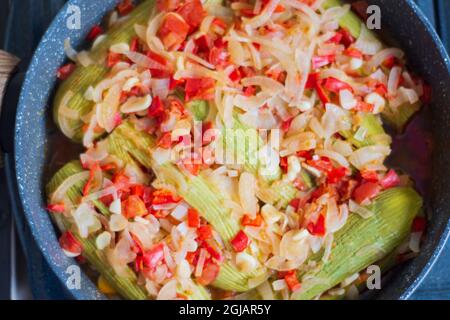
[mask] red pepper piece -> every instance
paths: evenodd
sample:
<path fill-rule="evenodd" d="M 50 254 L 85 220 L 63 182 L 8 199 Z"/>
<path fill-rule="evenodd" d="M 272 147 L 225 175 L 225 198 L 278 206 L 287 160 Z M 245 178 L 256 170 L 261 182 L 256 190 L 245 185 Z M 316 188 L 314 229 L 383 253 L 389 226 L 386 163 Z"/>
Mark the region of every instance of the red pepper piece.
<path fill-rule="evenodd" d="M 60 203 L 58 204 L 50 204 L 47 206 L 47 210 L 53 213 L 64 213 L 65 209 L 65 207 L 64 203 Z"/>
<path fill-rule="evenodd" d="M 326 232 L 325 227 L 325 218 L 323 214 L 320 214 L 316 222 L 315 223 L 311 222 L 307 225 L 307 229 L 310 234 L 314 236 L 320 236 L 320 237 L 324 236 Z"/>
<path fill-rule="evenodd" d="M 331 77 L 327 78 L 326 78 L 323 85 L 325 89 L 334 93 L 338 94 L 340 91 L 345 89 L 350 91 L 353 92 L 353 88 L 348 84 L 335 78 Z"/>
<path fill-rule="evenodd" d="M 248 215 L 244 215 L 241 221 L 241 224 L 244 226 L 249 226 L 260 227 L 262 224 L 262 216 L 259 214 L 258 213 L 254 219 L 253 219 Z"/>
<path fill-rule="evenodd" d="M 198 211 L 192 208 L 191 207 L 188 211 L 188 226 L 192 228 L 198 228 L 200 225 L 200 217 Z"/>
<path fill-rule="evenodd" d="M 79 255 L 81 254 L 83 249 L 81 244 L 70 231 L 67 231 L 63 233 L 59 239 L 59 243 L 62 249 L 74 255 Z"/>
<path fill-rule="evenodd" d="M 427 223 L 426 219 L 425 217 L 421 217 L 417 216 L 419 217 L 415 217 L 412 224 L 412 232 L 421 232 L 425 231 Z"/>
<path fill-rule="evenodd" d="M 95 25 L 90 31 L 87 36 L 87 40 L 90 41 L 94 41 L 99 35 L 103 33 L 103 28 L 101 26 L 97 25 Z"/>
<path fill-rule="evenodd" d="M 301 285 L 298 280 L 295 269 L 291 271 L 287 272 L 285 276 L 284 275 L 284 280 L 285 280 L 289 288 L 292 292 L 299 290 L 301 287 Z"/>
<path fill-rule="evenodd" d="M 76 66 L 74 63 L 69 63 L 65 65 L 58 69 L 57 74 L 57 78 L 60 80 L 66 80 L 72 73 L 75 70 Z"/>
<path fill-rule="evenodd" d="M 120 16 L 124 16 L 128 14 L 134 9 L 134 5 L 132 1 L 133 0 L 122 0 L 117 6 L 117 10 Z"/>
<path fill-rule="evenodd" d="M 386 189 L 398 186 L 400 183 L 400 178 L 395 171 L 391 169 L 385 176 L 384 178 L 380 180 L 380 185 L 384 188 L 382 189 Z"/>
<path fill-rule="evenodd" d="M 245 250 L 248 246 L 250 242 L 250 241 L 247 235 L 241 230 L 237 234 L 231 241 L 231 244 L 233 248 L 236 252 L 241 252 Z"/>
<path fill-rule="evenodd" d="M 375 197 L 380 193 L 381 189 L 381 188 L 377 183 L 371 182 L 364 182 L 356 188 L 353 192 L 353 197 L 356 202 L 360 204 L 367 200 L 369 200 Z"/>
<path fill-rule="evenodd" d="M 164 257 L 164 245 L 162 244 L 157 244 L 149 250 L 143 254 L 143 263 L 144 267 L 153 270 L 163 261 Z"/>
<path fill-rule="evenodd" d="M 200 277 L 196 278 L 196 281 L 201 285 L 205 286 L 210 284 L 214 282 L 218 275 L 220 270 L 220 266 L 217 264 L 211 261 L 212 262 L 205 263 L 202 274 Z"/>
<path fill-rule="evenodd" d="M 157 190 L 153 192 L 153 197 L 152 204 L 155 205 L 161 205 L 171 203 L 176 203 L 181 202 L 182 198 L 178 196 L 171 193 L 170 191 L 166 190 Z"/>
<path fill-rule="evenodd" d="M 200 226 L 197 230 L 198 239 L 203 241 L 205 240 L 212 239 L 212 230 L 210 226 L 208 225 L 202 225 L 204 226 Z"/>

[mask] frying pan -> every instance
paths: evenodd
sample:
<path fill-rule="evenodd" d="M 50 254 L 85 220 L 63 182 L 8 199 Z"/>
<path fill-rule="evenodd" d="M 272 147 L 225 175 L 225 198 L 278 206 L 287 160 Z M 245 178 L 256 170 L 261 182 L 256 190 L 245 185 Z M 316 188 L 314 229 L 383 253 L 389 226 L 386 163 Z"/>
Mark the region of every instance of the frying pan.
<path fill-rule="evenodd" d="M 72 275 L 70 267 L 77 263 L 63 254 L 58 245 L 57 234 L 45 209 L 44 179 L 48 156 L 50 113 L 51 98 L 56 84 L 55 74 L 58 68 L 65 60 L 63 42 L 68 37 L 75 46 L 81 45 L 91 26 L 99 22 L 106 13 L 116 5 L 117 0 L 70 0 L 62 9 L 56 17 L 43 38 L 35 53 L 24 79 L 20 95 L 16 96 L 12 89 L 22 80 L 16 76 L 9 83 L 3 107 L 3 114 L 9 114 L 17 106 L 15 125 L 6 123 L 11 130 L 1 134 L 5 137 L 14 137 L 5 142 L 14 156 L 15 168 L 15 178 L 10 187 L 12 194 L 18 194 L 28 224 L 38 248 L 61 283 L 66 284 Z M 381 299 L 408 299 L 430 270 L 443 248 L 450 233 L 450 181 L 448 165 L 450 161 L 450 109 L 448 105 L 450 101 L 450 65 L 449 58 L 440 40 L 428 21 L 412 0 L 374 0 L 367 3 L 379 5 L 381 9 L 383 33 L 391 35 L 398 45 L 406 51 L 411 68 L 425 79 L 433 87 L 433 101 L 429 109 L 429 118 L 428 122 L 433 137 L 434 151 L 427 167 L 432 169 L 431 183 L 424 188 L 428 196 L 429 222 L 425 241 L 419 256 L 395 270 L 383 286 L 382 290 L 374 293 L 371 297 Z M 70 290 L 71 297 L 75 299 L 105 299 L 85 274 L 81 272 L 81 281 L 79 289 Z M 66 24 L 70 6 L 76 6 L 81 10 L 81 29 L 69 29 Z M 416 152 L 412 157 L 421 155 Z"/>

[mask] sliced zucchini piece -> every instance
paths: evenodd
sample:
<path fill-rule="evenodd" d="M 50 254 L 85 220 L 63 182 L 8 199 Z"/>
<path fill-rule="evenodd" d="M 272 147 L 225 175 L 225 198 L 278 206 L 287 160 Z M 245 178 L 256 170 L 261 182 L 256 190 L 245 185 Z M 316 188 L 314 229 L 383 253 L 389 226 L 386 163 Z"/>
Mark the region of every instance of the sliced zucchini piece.
<path fill-rule="evenodd" d="M 403 242 L 409 233 L 413 219 L 419 212 L 422 206 L 422 198 L 413 188 L 392 188 L 379 195 L 368 208 L 375 214 L 366 220 L 353 213 L 343 228 L 335 234 L 334 243 L 329 260 L 324 263 L 320 261 L 317 268 L 302 275 L 301 280 L 302 285 L 301 289 L 293 294 L 293 299 L 312 299 L 340 283 L 345 279 L 385 257 Z"/>

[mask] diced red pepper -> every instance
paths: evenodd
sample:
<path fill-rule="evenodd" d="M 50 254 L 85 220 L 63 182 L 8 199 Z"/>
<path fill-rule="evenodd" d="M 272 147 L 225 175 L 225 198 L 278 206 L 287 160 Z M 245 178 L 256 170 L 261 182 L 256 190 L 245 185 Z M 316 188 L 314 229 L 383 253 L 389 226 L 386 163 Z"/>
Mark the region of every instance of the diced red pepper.
<path fill-rule="evenodd" d="M 57 78 L 60 80 L 66 80 L 72 73 L 75 70 L 76 66 L 74 63 L 69 63 L 65 65 L 58 69 L 57 74 Z"/>
<path fill-rule="evenodd" d="M 241 252 L 245 250 L 248 246 L 250 242 L 250 241 L 247 235 L 241 230 L 237 234 L 231 241 L 231 244 L 233 248 L 236 252 Z"/>
<path fill-rule="evenodd" d="M 172 139 L 171 132 L 166 132 L 160 137 L 157 143 L 157 146 L 162 148 L 165 149 L 170 149 L 170 148 L 172 145 Z"/>
<path fill-rule="evenodd" d="M 175 13 L 171 12 L 166 14 L 159 30 L 158 35 L 161 39 L 166 49 L 170 51 L 174 50 L 180 46 L 185 40 L 189 32 L 190 28 L 189 24 L 179 15 Z"/>
<path fill-rule="evenodd" d="M 334 93 L 338 94 L 340 91 L 345 89 L 350 91 L 353 92 L 353 88 L 348 84 L 342 81 L 332 77 L 328 77 L 330 78 L 326 78 L 323 85 L 325 89 Z"/>
<path fill-rule="evenodd" d="M 70 231 L 67 231 L 63 233 L 59 239 L 59 243 L 61 247 L 61 248 L 70 253 L 75 255 L 79 255 L 81 254 L 83 249 L 81 244 Z"/>
<path fill-rule="evenodd" d="M 122 172 L 118 172 L 113 175 L 112 182 L 116 185 L 121 184 L 125 184 L 125 185 L 129 183 L 129 177 Z"/>
<path fill-rule="evenodd" d="M 211 38 L 207 35 L 201 35 L 201 36 L 195 39 L 194 42 L 197 48 L 197 53 L 208 53 L 213 44 Z"/>
<path fill-rule="evenodd" d="M 330 38 L 327 42 L 329 43 L 333 43 L 340 44 L 343 37 L 342 33 L 338 32 L 336 32 L 334 36 Z"/>
<path fill-rule="evenodd" d="M 374 105 L 367 103 L 361 100 L 360 99 L 357 103 L 356 110 L 359 111 L 368 113 L 373 112 L 374 108 Z"/>
<path fill-rule="evenodd" d="M 153 197 L 152 204 L 155 205 L 161 205 L 171 203 L 176 203 L 181 202 L 182 198 L 178 196 L 167 190 L 157 190 L 153 192 Z"/>
<path fill-rule="evenodd" d="M 220 266 L 217 264 L 211 261 L 212 262 L 205 263 L 201 276 L 196 278 L 196 281 L 201 285 L 205 286 L 210 284 L 214 282 L 216 279 L 218 275 L 220 270 Z"/>
<path fill-rule="evenodd" d="M 418 216 L 414 218 L 412 225 L 412 232 L 421 232 L 425 231 L 427 223 L 426 219 L 427 218 Z"/>
<path fill-rule="evenodd" d="M 50 204 L 47 206 L 47 210 L 54 213 L 64 213 L 65 209 L 65 207 L 64 203 L 60 203 L 58 204 Z"/>
<path fill-rule="evenodd" d="M 384 97 L 386 96 L 388 91 L 387 92 L 387 88 L 386 85 L 382 83 L 378 83 L 375 87 L 375 92 L 376 92 L 380 95 Z"/>
<path fill-rule="evenodd" d="M 83 196 L 87 196 L 90 192 L 92 187 L 93 182 L 94 184 L 95 174 L 96 170 L 100 170 L 101 169 L 97 166 L 99 165 L 93 165 L 91 169 L 90 170 L 89 177 L 86 183 L 83 188 L 82 192 Z"/>
<path fill-rule="evenodd" d="M 389 57 L 382 63 L 384 67 L 389 68 L 387 69 L 392 69 L 396 63 L 396 58 L 395 56 L 391 56 Z"/>
<path fill-rule="evenodd" d="M 329 158 L 324 157 L 322 157 L 318 160 L 309 160 L 307 161 L 308 165 L 310 165 L 319 170 L 326 173 L 330 173 L 334 168 L 332 163 Z"/>
<path fill-rule="evenodd" d="M 379 178 L 378 179 L 378 174 L 374 171 L 364 170 L 366 171 L 361 171 L 361 176 L 365 181 L 374 182 L 378 182 Z"/>
<path fill-rule="evenodd" d="M 97 25 L 95 25 L 90 31 L 87 36 L 87 40 L 90 41 L 94 41 L 99 35 L 103 33 L 103 28 L 101 26 Z"/>
<path fill-rule="evenodd" d="M 140 184 L 136 184 L 136 185 L 131 186 L 131 194 L 134 195 L 138 196 L 138 197 L 142 198 L 144 194 L 145 186 Z"/>
<path fill-rule="evenodd" d="M 314 73 L 310 73 L 308 77 L 305 89 L 315 89 L 322 103 L 325 104 L 330 102 L 330 100 L 323 88 L 322 85 L 323 80 L 319 78 L 321 77 L 320 76 L 318 72 Z"/>
<path fill-rule="evenodd" d="M 313 155 L 313 151 L 311 150 L 309 151 L 299 151 L 296 153 L 297 157 L 304 158 L 302 159 L 308 160 L 312 160 Z"/>
<path fill-rule="evenodd" d="M 326 232 L 325 227 L 325 218 L 323 214 L 320 214 L 316 222 L 315 223 L 313 222 L 308 223 L 307 228 L 308 232 L 312 235 L 315 236 L 320 236 L 320 237 L 324 236 Z"/>
<path fill-rule="evenodd" d="M 344 52 L 344 55 L 351 57 L 356 58 L 362 59 L 363 57 L 363 53 L 358 49 L 352 47 L 348 47 Z"/>
<path fill-rule="evenodd" d="M 183 163 L 183 167 L 191 174 L 194 176 L 198 176 L 200 172 L 200 164 L 196 163 L 192 163 L 194 162 L 190 159 L 189 160 Z"/>
<path fill-rule="evenodd" d="M 320 74 L 317 72 L 313 73 L 310 73 L 308 76 L 308 77 L 305 88 L 308 89 L 315 89 L 317 84 L 320 80 Z"/>
<path fill-rule="evenodd" d="M 138 216 L 144 216 L 148 214 L 148 211 L 144 202 L 139 196 L 135 195 L 131 195 L 122 203 L 123 207 L 123 212 L 124 216 L 128 219 L 134 218 Z"/>
<path fill-rule="evenodd" d="M 209 99 L 213 98 L 215 82 L 212 78 L 190 78 L 186 80 L 185 91 L 185 98 L 186 102 L 188 102 L 197 99 L 209 100 Z"/>
<path fill-rule="evenodd" d="M 400 178 L 395 171 L 391 169 L 385 176 L 384 178 L 380 180 L 380 185 L 384 188 L 382 189 L 386 189 L 398 186 L 401 183 Z"/>
<path fill-rule="evenodd" d="M 179 6 L 181 1 L 179 0 L 157 0 L 156 3 L 157 8 L 160 12 L 165 11 L 172 11 L 176 10 Z"/>
<path fill-rule="evenodd" d="M 241 223 L 243 226 L 247 226 L 260 227 L 262 224 L 262 216 L 259 214 L 257 214 L 255 218 L 252 219 L 249 215 L 244 215 L 241 221 Z"/>
<path fill-rule="evenodd" d="M 326 55 L 322 56 L 314 56 L 312 59 L 312 69 L 314 69 L 314 70 L 328 65 L 334 62 L 335 60 L 335 55 Z"/>
<path fill-rule="evenodd" d="M 187 2 L 176 11 L 188 24 L 190 28 L 190 33 L 196 30 L 200 25 L 203 20 L 206 16 L 206 12 L 203 8 L 202 3 L 198 0 L 191 0 Z"/>
<path fill-rule="evenodd" d="M 225 29 L 227 28 L 227 24 L 221 19 L 216 17 L 213 21 L 212 24 L 218 26 L 220 28 Z"/>
<path fill-rule="evenodd" d="M 294 117 L 291 118 L 287 120 L 282 122 L 281 126 L 281 130 L 286 133 L 290 129 L 292 122 L 294 119 Z"/>
<path fill-rule="evenodd" d="M 280 166 L 283 172 L 283 173 L 287 173 L 288 169 L 288 158 L 286 157 L 280 157 Z"/>
<path fill-rule="evenodd" d="M 235 69 L 234 71 L 230 73 L 229 77 L 231 81 L 236 82 L 240 81 L 241 79 L 241 75 L 239 69 Z"/>
<path fill-rule="evenodd" d="M 122 60 L 122 55 L 119 53 L 109 52 L 108 56 L 107 57 L 107 67 L 110 68 L 114 67 L 114 66 Z"/>
<path fill-rule="evenodd" d="M 191 207 L 188 211 L 188 226 L 192 228 L 198 228 L 200 225 L 200 217 L 198 211 L 192 208 Z"/>
<path fill-rule="evenodd" d="M 198 239 L 203 241 L 205 240 L 212 239 L 212 230 L 210 226 L 208 225 L 202 225 L 204 226 L 200 226 L 197 230 Z"/>
<path fill-rule="evenodd" d="M 319 83 L 317 83 L 315 87 L 317 93 L 319 97 L 319 98 L 324 105 L 330 102 L 330 99 L 324 90 L 321 84 Z"/>
<path fill-rule="evenodd" d="M 300 206 L 301 200 L 302 199 L 296 198 L 292 200 L 291 200 L 289 204 L 289 206 L 293 207 L 295 211 L 296 212 L 297 212 Z"/>
<path fill-rule="evenodd" d="M 164 244 L 161 243 L 156 245 L 146 252 L 144 253 L 143 258 L 143 263 L 144 267 L 153 270 L 164 260 Z"/>
<path fill-rule="evenodd" d="M 138 37 L 134 37 L 131 41 L 130 46 L 130 51 L 133 52 L 139 52 L 140 50 L 140 42 Z"/>
<path fill-rule="evenodd" d="M 164 107 L 159 96 L 157 96 L 153 98 L 152 103 L 148 110 L 148 115 L 150 118 L 155 117 L 162 116 L 160 115 L 164 114 Z"/>
<path fill-rule="evenodd" d="M 339 31 L 342 35 L 341 44 L 343 44 L 346 48 L 352 45 L 355 41 L 355 39 L 348 30 L 344 29 L 340 29 L 340 31 Z"/>
<path fill-rule="evenodd" d="M 356 188 L 353 192 L 353 197 L 356 202 L 360 204 L 367 200 L 369 200 L 375 197 L 380 193 L 381 189 L 380 185 L 376 183 L 372 182 L 364 182 Z"/>
<path fill-rule="evenodd" d="M 117 6 L 117 10 L 120 16 L 124 16 L 128 14 L 134 9 L 134 5 L 132 1 L 133 0 L 122 0 Z"/>
<path fill-rule="evenodd" d="M 226 49 L 225 46 L 220 46 L 216 45 L 216 40 L 214 47 L 211 48 L 209 53 L 208 60 L 210 63 L 216 66 L 216 68 L 222 68 L 226 65 L 227 61 L 228 54 Z"/>
<path fill-rule="evenodd" d="M 331 184 L 334 184 L 340 182 L 348 173 L 348 169 L 344 167 L 338 167 L 340 168 L 335 168 L 330 171 L 327 175 L 327 182 Z"/>
<path fill-rule="evenodd" d="M 284 279 L 288 286 L 291 291 L 294 292 L 300 289 L 301 287 L 301 285 L 298 280 L 295 269 L 291 271 L 287 272 L 285 276 L 284 275 Z"/>
<path fill-rule="evenodd" d="M 205 248 L 212 258 L 219 262 L 222 262 L 224 258 L 219 249 L 217 244 L 214 240 L 210 239 L 209 240 L 203 241 L 201 245 L 201 247 Z"/>
<path fill-rule="evenodd" d="M 241 8 L 243 9 L 239 9 L 241 10 L 239 11 L 241 15 L 247 18 L 252 18 L 256 16 L 256 14 L 254 12 L 253 8 Z"/>
<path fill-rule="evenodd" d="M 243 91 L 244 91 L 244 95 L 248 97 L 253 96 L 256 94 L 256 87 L 254 86 L 247 86 L 249 87 L 245 87 Z"/>

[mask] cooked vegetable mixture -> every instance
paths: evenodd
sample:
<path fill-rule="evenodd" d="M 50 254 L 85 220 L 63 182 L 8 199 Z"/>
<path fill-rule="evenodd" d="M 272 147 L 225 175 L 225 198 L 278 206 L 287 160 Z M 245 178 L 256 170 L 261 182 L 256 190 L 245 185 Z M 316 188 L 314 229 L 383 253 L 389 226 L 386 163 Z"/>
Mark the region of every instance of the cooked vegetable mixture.
<path fill-rule="evenodd" d="M 63 134 L 84 146 L 84 153 L 58 171 L 47 185 L 48 208 L 61 232 L 60 244 L 66 255 L 86 262 L 96 273 L 99 289 L 108 296 L 130 299 L 329 299 L 355 298 L 364 287 L 368 265 L 377 264 L 385 271 L 397 263 L 417 255 L 426 221 L 422 213 L 422 200 L 407 175 L 386 166 L 385 161 L 391 152 L 391 137 L 384 129 L 399 133 L 411 118 L 430 97 L 430 87 L 406 68 L 404 54 L 400 49 L 386 47 L 347 6 L 335 0 L 146 0 L 139 3 L 123 0 L 101 25 L 94 26 L 87 37 L 92 49 L 76 53 L 67 39 L 64 50 L 72 61 L 60 68 L 57 75 L 61 82 L 54 101 L 54 119 Z"/>

